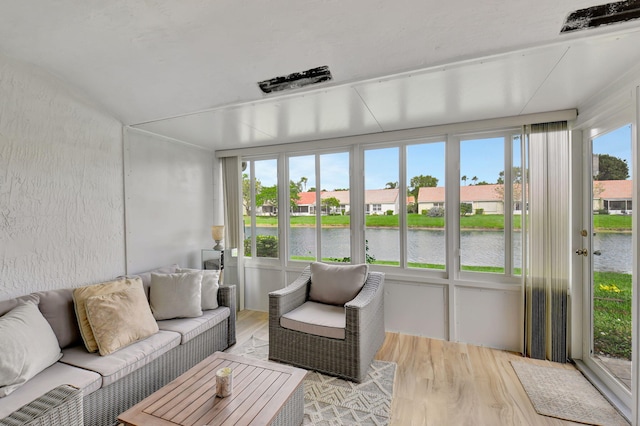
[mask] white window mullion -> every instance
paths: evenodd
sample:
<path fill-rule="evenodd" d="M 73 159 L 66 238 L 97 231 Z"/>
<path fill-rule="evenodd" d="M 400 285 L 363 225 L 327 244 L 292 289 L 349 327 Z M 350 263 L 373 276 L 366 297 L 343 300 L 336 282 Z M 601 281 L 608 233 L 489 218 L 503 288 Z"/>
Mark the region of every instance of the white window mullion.
<path fill-rule="evenodd" d="M 351 150 L 350 162 L 352 172 L 350 178 L 350 199 L 351 209 L 350 216 L 352 244 L 351 247 L 351 255 L 352 263 L 365 263 L 365 229 L 364 182 L 364 151 L 360 145 L 354 145 Z"/>
<path fill-rule="evenodd" d="M 448 272 L 448 278 L 458 279 L 460 271 L 460 139 L 448 135 L 446 148 L 445 189 L 445 226 L 447 241 L 446 269 Z"/>
<path fill-rule="evenodd" d="M 250 196 L 251 202 L 250 221 L 251 239 L 250 250 L 251 258 L 254 259 L 256 258 L 256 214 L 257 206 L 256 199 L 255 176 L 255 165 L 254 161 L 250 161 L 250 171 L 249 175 L 250 183 Z"/>
<path fill-rule="evenodd" d="M 504 263 L 505 273 L 508 277 L 513 274 L 513 257 L 512 244 L 513 240 L 512 236 L 513 224 L 513 205 L 512 207 L 513 194 L 513 138 L 511 134 L 506 134 L 504 146 L 504 167 L 505 173 L 503 209 L 504 211 L 504 244 L 505 254 Z"/>
<path fill-rule="evenodd" d="M 322 261 L 322 210 L 321 189 L 322 187 L 320 165 L 320 155 L 316 154 L 315 157 L 315 179 L 316 183 L 315 202 L 316 209 L 315 213 L 316 221 L 316 261 Z"/>
<path fill-rule="evenodd" d="M 398 194 L 398 199 L 399 207 L 398 212 L 399 218 L 398 227 L 399 225 L 400 262 L 399 264 L 400 268 L 407 268 L 407 234 L 408 230 L 407 225 L 407 192 L 406 183 L 407 177 L 406 152 L 407 148 L 404 144 L 399 147 L 399 159 Z"/>
<path fill-rule="evenodd" d="M 290 194 L 288 178 L 288 168 L 283 166 L 286 164 L 285 159 L 285 153 L 281 153 L 276 157 L 277 177 L 277 188 L 278 210 L 276 215 L 278 223 L 277 227 L 278 253 L 279 259 L 281 266 L 284 266 L 284 262 L 282 259 L 287 256 L 288 247 L 287 234 L 287 227 L 290 205 Z"/>

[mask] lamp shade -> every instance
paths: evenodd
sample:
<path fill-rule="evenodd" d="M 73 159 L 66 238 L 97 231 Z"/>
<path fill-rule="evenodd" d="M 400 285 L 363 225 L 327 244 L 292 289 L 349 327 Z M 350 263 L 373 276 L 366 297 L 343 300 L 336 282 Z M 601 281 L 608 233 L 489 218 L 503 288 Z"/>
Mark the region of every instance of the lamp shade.
<path fill-rule="evenodd" d="M 212 237 L 214 241 L 218 241 L 223 240 L 224 236 L 224 226 L 222 225 L 213 225 L 215 226 L 211 226 L 211 231 Z"/>

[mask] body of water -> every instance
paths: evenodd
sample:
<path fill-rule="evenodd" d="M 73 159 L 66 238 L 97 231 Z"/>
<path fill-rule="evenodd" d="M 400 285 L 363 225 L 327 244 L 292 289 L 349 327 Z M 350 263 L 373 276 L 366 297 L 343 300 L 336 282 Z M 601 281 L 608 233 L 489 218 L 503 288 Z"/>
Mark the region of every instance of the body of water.
<path fill-rule="evenodd" d="M 467 266 L 488 266 L 505 267 L 504 231 L 462 231 L 461 236 L 461 264 Z M 594 270 L 601 271 L 631 273 L 632 268 L 631 249 L 632 233 L 596 233 L 593 243 L 594 249 L 601 252 L 601 256 L 594 256 Z M 446 251 L 446 236 L 443 230 L 408 229 L 408 262 L 444 264 Z M 369 254 L 380 260 L 399 261 L 399 230 L 395 228 L 368 228 L 365 233 L 369 248 Z M 341 258 L 350 256 L 350 230 L 346 228 L 322 228 L 322 257 Z M 316 238 L 316 228 L 306 227 L 293 227 L 290 231 L 289 247 L 291 256 L 316 256 L 315 242 Z M 513 232 L 513 266 L 521 268 L 521 232 Z M 258 235 L 277 235 L 277 227 L 257 227 Z"/>

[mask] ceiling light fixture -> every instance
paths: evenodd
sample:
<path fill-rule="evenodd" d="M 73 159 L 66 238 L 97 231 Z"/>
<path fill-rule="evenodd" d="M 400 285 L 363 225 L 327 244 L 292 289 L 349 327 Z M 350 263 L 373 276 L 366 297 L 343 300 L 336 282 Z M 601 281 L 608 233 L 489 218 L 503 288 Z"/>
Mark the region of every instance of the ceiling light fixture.
<path fill-rule="evenodd" d="M 295 89 L 310 85 L 332 80 L 332 76 L 328 66 L 321 66 L 304 71 L 290 74 L 286 76 L 282 76 L 259 82 L 257 83 L 263 93 L 268 94 L 269 93 Z"/>
<path fill-rule="evenodd" d="M 569 32 L 602 26 L 625 22 L 640 18 L 640 0 L 625 0 L 591 7 L 574 11 L 568 15 L 560 32 L 562 33 Z"/>

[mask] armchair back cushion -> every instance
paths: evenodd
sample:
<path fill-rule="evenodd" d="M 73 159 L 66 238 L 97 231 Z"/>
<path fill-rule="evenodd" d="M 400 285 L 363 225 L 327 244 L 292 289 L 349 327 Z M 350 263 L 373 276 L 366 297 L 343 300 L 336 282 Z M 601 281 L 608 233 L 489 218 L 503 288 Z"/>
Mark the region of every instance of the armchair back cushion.
<path fill-rule="evenodd" d="M 364 285 L 366 281 L 368 273 L 368 265 L 364 264 L 354 265 L 332 265 L 318 262 L 314 262 L 310 264 L 311 282 L 309 296 L 309 300 L 315 302 L 342 306 L 356 297 Z"/>

